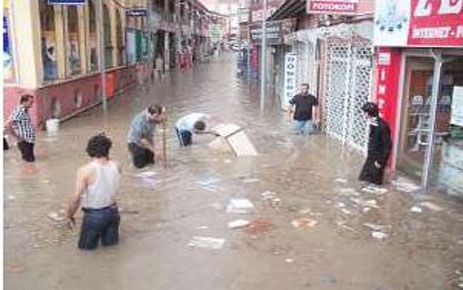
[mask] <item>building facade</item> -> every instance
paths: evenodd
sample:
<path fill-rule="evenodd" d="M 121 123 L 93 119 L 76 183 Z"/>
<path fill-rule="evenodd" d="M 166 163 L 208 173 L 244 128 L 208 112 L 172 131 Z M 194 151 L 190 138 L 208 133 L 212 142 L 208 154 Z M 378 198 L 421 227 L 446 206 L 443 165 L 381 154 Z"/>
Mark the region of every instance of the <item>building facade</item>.
<path fill-rule="evenodd" d="M 377 0 L 376 7 L 374 33 L 374 43 L 377 51 L 375 62 L 377 70 L 375 94 L 383 116 L 390 124 L 394 139 L 394 152 L 392 160 L 393 167 L 420 179 L 423 187 L 433 186 L 448 193 L 463 196 L 463 1 L 435 1 L 428 3 L 424 1 L 401 1 L 401 6 L 394 6 L 395 1 Z"/>
<path fill-rule="evenodd" d="M 29 93 L 35 96 L 35 104 L 31 111 L 33 122 L 39 128 L 44 128 L 46 119 L 57 118 L 63 120 L 100 103 L 104 95 L 109 99 L 135 86 L 139 77 L 148 78 L 151 73 L 156 57 L 161 57 L 167 70 L 176 68 L 177 54 L 182 45 L 190 44 L 197 55 L 207 51 L 209 41 L 208 23 L 222 17 L 210 11 L 197 0 L 87 0 L 79 5 L 52 4 L 61 1 L 40 0 L 22 1 L 4 0 L 4 41 L 4 114 L 7 118 L 22 94 Z"/>

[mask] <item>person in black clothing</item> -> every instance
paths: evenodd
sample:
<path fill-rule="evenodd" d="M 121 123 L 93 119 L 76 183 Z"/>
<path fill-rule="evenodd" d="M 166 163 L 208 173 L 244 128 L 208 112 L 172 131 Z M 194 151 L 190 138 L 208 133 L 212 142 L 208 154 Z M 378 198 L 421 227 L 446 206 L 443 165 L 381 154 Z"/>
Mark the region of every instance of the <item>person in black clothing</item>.
<path fill-rule="evenodd" d="M 389 125 L 383 119 L 379 117 L 379 112 L 378 107 L 375 103 L 367 102 L 362 108 L 366 115 L 369 121 L 369 134 L 367 158 L 365 162 L 359 177 L 360 180 L 379 185 L 382 184 L 384 173 L 392 147 Z"/>
<path fill-rule="evenodd" d="M 318 106 L 318 101 L 316 97 L 308 93 L 309 89 L 309 85 L 305 83 L 301 85 L 300 93 L 294 96 L 289 102 L 290 106 L 287 111 L 288 113 L 288 119 L 290 119 L 290 115 L 294 112 L 294 116 L 293 117 L 295 121 L 297 133 L 301 135 L 310 134 L 312 130 L 314 125 L 312 121 L 313 115 L 317 115 L 317 111 L 313 108 Z M 316 121 L 318 116 L 315 116 Z M 292 108 L 295 107 L 295 110 Z"/>

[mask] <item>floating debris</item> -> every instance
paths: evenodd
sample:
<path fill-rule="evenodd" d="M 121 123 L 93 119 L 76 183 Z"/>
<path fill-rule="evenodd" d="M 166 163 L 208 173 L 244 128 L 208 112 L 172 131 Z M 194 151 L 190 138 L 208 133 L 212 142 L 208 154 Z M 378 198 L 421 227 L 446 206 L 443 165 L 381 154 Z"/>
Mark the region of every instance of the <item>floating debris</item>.
<path fill-rule="evenodd" d="M 41 181 L 43 182 L 42 183 L 48 184 L 51 183 L 50 180 L 45 179 Z"/>
<path fill-rule="evenodd" d="M 206 226 L 200 226 L 196 227 L 196 229 L 207 229 L 210 227 Z"/>
<path fill-rule="evenodd" d="M 54 221 L 59 222 L 64 220 L 64 217 L 60 216 L 57 212 L 52 212 L 47 215 L 49 219 L 53 220 Z"/>
<path fill-rule="evenodd" d="M 380 195 L 381 195 L 387 192 L 387 189 L 378 187 L 370 185 L 363 188 L 362 187 L 362 191 L 369 193 Z"/>
<path fill-rule="evenodd" d="M 233 162 L 231 161 L 233 160 L 228 159 L 225 159 L 223 162 L 228 164 Z"/>
<path fill-rule="evenodd" d="M 403 177 L 400 177 L 395 180 L 391 181 L 391 182 L 395 187 L 397 190 L 410 193 L 413 192 L 417 191 L 421 189 L 422 188 L 412 181 Z"/>
<path fill-rule="evenodd" d="M 377 205 L 377 201 L 373 199 L 371 200 L 364 200 L 357 198 L 350 198 L 351 201 L 363 207 L 375 208 L 377 209 L 380 207 Z"/>
<path fill-rule="evenodd" d="M 308 218 L 300 218 L 298 219 L 294 220 L 290 223 L 296 228 L 313 228 L 318 222 L 318 221 Z"/>
<path fill-rule="evenodd" d="M 254 235 L 260 233 L 268 232 L 271 228 L 272 226 L 271 222 L 267 219 L 263 218 L 259 218 L 254 220 L 246 227 L 245 232 L 249 234 Z"/>
<path fill-rule="evenodd" d="M 242 180 L 244 184 L 245 183 L 254 183 L 259 181 L 259 179 L 257 178 L 246 178 Z"/>
<path fill-rule="evenodd" d="M 197 181 L 197 184 L 201 185 L 203 187 L 208 187 L 214 185 L 219 182 L 220 182 L 220 179 L 216 177 L 210 176 Z"/>
<path fill-rule="evenodd" d="M 154 171 L 148 170 L 150 171 L 141 172 L 143 173 L 136 174 L 137 177 L 144 178 L 154 178 L 157 174 L 158 176 L 158 173 Z"/>
<path fill-rule="evenodd" d="M 378 225 L 370 223 L 365 223 L 362 225 L 374 231 L 383 231 L 391 228 L 389 227 L 391 226 L 379 225 Z"/>
<path fill-rule="evenodd" d="M 254 209 L 254 205 L 247 199 L 231 199 L 227 207 L 227 213 L 240 214 L 246 214 L 252 212 Z"/>
<path fill-rule="evenodd" d="M 343 188 L 339 190 L 342 195 L 353 196 L 358 196 L 361 194 L 352 188 Z"/>
<path fill-rule="evenodd" d="M 348 215 L 351 214 L 351 211 L 348 210 L 344 208 L 342 208 L 339 210 L 343 213 Z"/>
<path fill-rule="evenodd" d="M 8 198 L 8 200 L 14 200 L 17 198 L 13 195 L 9 195 Z"/>
<path fill-rule="evenodd" d="M 196 236 L 192 238 L 188 244 L 188 246 L 192 247 L 201 248 L 207 248 L 217 250 L 222 248 L 225 242 L 225 240 L 223 239 L 211 237 L 204 237 Z"/>
<path fill-rule="evenodd" d="M 268 191 L 261 193 L 262 199 L 268 201 L 271 207 L 275 208 L 279 206 L 282 200 L 279 198 L 275 196 L 278 195 L 274 192 Z"/>
<path fill-rule="evenodd" d="M 385 240 L 388 236 L 388 235 L 382 232 L 376 231 L 375 231 L 371 233 L 371 236 L 376 239 L 381 240 Z"/>
<path fill-rule="evenodd" d="M 346 183 L 349 181 L 347 179 L 339 178 L 338 178 L 333 181 L 335 182 L 342 183 Z"/>
<path fill-rule="evenodd" d="M 443 208 L 431 202 L 427 201 L 423 202 L 420 203 L 421 206 L 429 209 L 433 211 L 442 211 L 443 209 Z"/>
<path fill-rule="evenodd" d="M 413 206 L 410 210 L 410 212 L 415 213 L 422 213 L 422 208 L 418 206 Z"/>
<path fill-rule="evenodd" d="M 292 263 L 295 261 L 292 259 L 288 258 L 284 260 L 286 261 L 284 262 L 288 263 Z"/>
<path fill-rule="evenodd" d="M 228 223 L 228 227 L 232 229 L 240 228 L 248 226 L 250 223 L 250 222 L 246 220 L 238 219 L 239 220 L 235 220 Z"/>

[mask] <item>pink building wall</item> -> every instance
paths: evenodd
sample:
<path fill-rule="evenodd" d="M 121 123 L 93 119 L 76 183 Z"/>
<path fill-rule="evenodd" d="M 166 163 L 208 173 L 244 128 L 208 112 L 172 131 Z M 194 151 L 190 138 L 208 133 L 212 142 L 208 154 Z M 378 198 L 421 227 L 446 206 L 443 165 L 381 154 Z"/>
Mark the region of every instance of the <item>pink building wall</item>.
<path fill-rule="evenodd" d="M 34 105 L 30 112 L 34 126 L 38 129 L 44 129 L 46 120 L 53 117 L 52 112 L 53 99 L 60 103 L 61 111 L 58 118 L 64 118 L 80 110 L 88 107 L 100 101 L 102 93 L 101 88 L 101 74 L 97 73 L 92 75 L 86 76 L 72 80 L 67 80 L 63 82 L 49 85 L 39 88 L 34 89 L 26 88 L 16 85 L 4 85 L 4 118 L 8 119 L 14 108 L 19 102 L 20 96 L 27 93 L 33 95 L 35 99 Z M 114 92 L 116 94 L 128 89 L 137 84 L 137 78 L 136 65 L 117 69 L 108 72 L 107 74 L 113 74 Z M 76 91 L 80 91 L 82 98 L 82 104 L 78 108 L 75 102 Z M 145 64 L 141 69 L 145 76 L 152 72 Z M 107 79 L 107 92 L 111 91 L 109 77 Z"/>

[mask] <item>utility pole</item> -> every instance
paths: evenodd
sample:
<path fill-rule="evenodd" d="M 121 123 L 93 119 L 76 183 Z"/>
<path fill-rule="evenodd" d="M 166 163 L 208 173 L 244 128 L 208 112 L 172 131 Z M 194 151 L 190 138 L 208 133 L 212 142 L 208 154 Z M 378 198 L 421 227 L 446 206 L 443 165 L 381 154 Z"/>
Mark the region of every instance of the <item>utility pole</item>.
<path fill-rule="evenodd" d="M 261 50 L 261 108 L 263 109 L 266 93 L 266 39 L 266 28 L 267 24 L 266 20 L 267 16 L 267 0 L 263 0 L 263 12 L 262 29 Z"/>
<path fill-rule="evenodd" d="M 106 86 L 105 64 L 105 37 L 104 32 L 105 34 L 104 23 L 104 1 L 101 1 L 100 10 L 100 37 L 101 41 L 100 50 L 100 66 L 101 72 L 102 94 L 102 99 L 103 113 L 105 117 L 107 113 L 107 107 Z"/>

